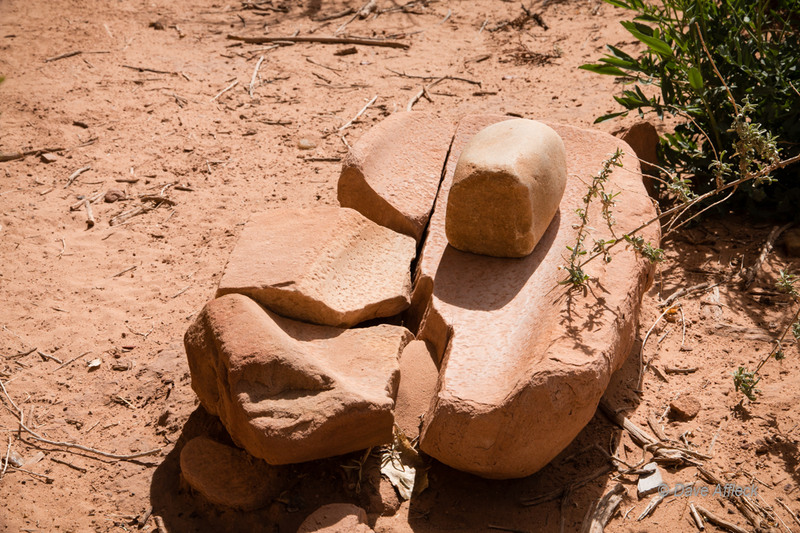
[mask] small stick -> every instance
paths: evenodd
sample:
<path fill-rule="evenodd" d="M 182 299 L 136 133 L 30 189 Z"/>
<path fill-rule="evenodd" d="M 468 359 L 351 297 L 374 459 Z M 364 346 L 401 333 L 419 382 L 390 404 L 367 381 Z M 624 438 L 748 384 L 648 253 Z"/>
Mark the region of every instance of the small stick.
<path fill-rule="evenodd" d="M 249 95 L 252 99 L 254 97 L 254 93 L 256 81 L 257 80 L 258 72 L 265 57 L 263 54 L 258 61 L 255 67 L 251 80 L 249 88 Z"/>
<path fill-rule="evenodd" d="M 643 383 L 645 373 L 650 365 L 650 359 L 645 365 L 644 358 L 644 352 L 647 341 L 653 330 L 670 309 L 668 306 L 656 320 L 648 330 L 645 336 L 644 336 L 639 356 L 639 375 L 637 389 L 641 390 Z"/>
<path fill-rule="evenodd" d="M 399 76 L 412 79 L 433 80 L 441 78 L 457 81 L 465 82 L 473 85 L 482 86 L 482 82 L 480 81 L 454 76 L 446 76 L 442 77 L 421 75 L 413 75 L 387 68 L 391 72 Z M 486 56 L 487 58 L 491 56 Z"/>
<path fill-rule="evenodd" d="M 23 472 L 32 476 L 40 478 L 44 480 L 46 484 L 52 484 L 55 480 L 43 474 L 41 474 L 12 465 L 9 467 L 17 471 Z"/>
<path fill-rule="evenodd" d="M 77 356 L 60 365 L 59 367 L 52 371 L 54 372 L 68 365 L 81 358 L 90 353 L 92 351 L 88 351 Z"/>
<path fill-rule="evenodd" d="M 0 472 L 0 481 L 4 477 L 6 472 L 9 465 L 10 455 L 12 444 L 12 440 L 10 432 L 8 435 L 8 445 L 3 467 L 2 472 Z"/>
<path fill-rule="evenodd" d="M 662 302 L 657 305 L 660 307 L 666 307 L 671 305 L 676 299 L 688 294 L 712 288 L 719 285 L 719 283 L 704 282 L 688 288 L 681 288 L 673 293 Z"/>
<path fill-rule="evenodd" d="M 652 413 L 649 413 L 647 417 L 647 422 L 651 429 L 659 440 L 665 442 L 669 440 L 667 436 L 664 433 L 662 429 L 659 425 Z"/>
<path fill-rule="evenodd" d="M 334 72 L 339 72 L 342 70 L 340 69 L 334 68 L 315 61 L 309 57 L 307 57 L 306 60 L 308 62 Z"/>
<path fill-rule="evenodd" d="M 163 74 L 178 75 L 178 73 L 173 71 L 166 71 L 148 68 L 128 65 L 122 65 L 122 67 L 131 69 L 136 70 L 140 72 L 147 72 Z"/>
<path fill-rule="evenodd" d="M 171 297 L 173 299 L 177 298 L 178 297 L 187 291 L 191 286 L 192 285 L 189 285 L 180 290 L 180 291 Z"/>
<path fill-rule="evenodd" d="M 100 191 L 88 198 L 89 203 L 93 203 L 100 199 L 104 195 L 104 191 Z M 75 211 L 83 207 L 85 202 L 86 198 L 80 200 L 71 206 L 70 207 L 70 211 Z"/>
<path fill-rule="evenodd" d="M 23 158 L 29 155 L 37 155 L 42 153 L 53 152 L 60 152 L 66 150 L 65 148 L 41 148 L 43 149 L 27 150 L 29 151 L 20 152 L 4 153 L 0 152 L 0 162 L 5 162 Z"/>
<path fill-rule="evenodd" d="M 142 529 L 146 524 L 152 514 L 153 510 L 155 509 L 151 506 L 143 512 L 137 519 L 136 521 L 138 529 Z"/>
<path fill-rule="evenodd" d="M 172 206 L 177 205 L 177 202 L 169 198 L 159 195 L 144 195 L 139 198 L 143 201 L 152 201 L 160 203 L 165 203 Z"/>
<path fill-rule="evenodd" d="M 572 491 L 576 490 L 582 487 L 600 477 L 610 472 L 614 468 L 609 464 L 603 466 L 593 473 L 572 483 L 568 488 L 561 487 L 550 492 L 539 496 L 521 499 L 520 502 L 523 506 L 534 506 L 561 498 L 568 489 Z"/>
<path fill-rule="evenodd" d="M 239 81 L 235 80 L 234 82 L 229 85 L 221 91 L 215 96 L 213 97 L 211 101 L 215 101 L 221 96 L 228 91 L 237 85 L 238 85 Z"/>
<path fill-rule="evenodd" d="M 37 350 L 37 352 L 42 358 L 51 360 L 56 362 L 59 364 L 63 364 L 61 360 L 54 356 L 46 353 L 40 350 Z"/>
<path fill-rule="evenodd" d="M 68 188 L 78 176 L 87 171 L 91 170 L 91 166 L 87 165 L 88 166 L 82 167 L 80 168 L 70 175 L 65 186 L 64 185 L 64 189 Z"/>
<path fill-rule="evenodd" d="M 714 525 L 733 533 L 748 533 L 746 529 L 725 520 L 706 509 L 699 504 L 694 506 L 697 512 Z"/>
<path fill-rule="evenodd" d="M 797 524 L 800 525 L 800 519 L 795 512 L 794 512 L 784 503 L 780 497 L 776 497 L 776 499 L 777 503 L 783 507 L 790 515 Z"/>
<path fill-rule="evenodd" d="M 84 200 L 84 204 L 86 209 L 87 215 L 87 225 L 89 229 L 95 226 L 95 221 L 91 207 L 90 201 L 88 198 Z"/>
<path fill-rule="evenodd" d="M 113 226 L 118 225 L 122 223 L 131 218 L 140 214 L 146 213 L 153 209 L 152 207 L 142 206 L 124 212 L 114 217 L 109 221 L 109 225 Z"/>
<path fill-rule="evenodd" d="M 783 232 L 793 225 L 793 221 L 781 227 L 777 226 L 773 227 L 762 247 L 759 255 L 754 264 L 749 267 L 745 272 L 742 277 L 743 278 L 742 285 L 745 290 L 749 289 L 755 279 L 756 276 L 760 270 L 763 263 L 772 250 L 775 242 Z"/>
<path fill-rule="evenodd" d="M 690 502 L 690 509 L 691 515 L 697 527 L 700 531 L 704 531 L 705 527 L 704 523 L 697 510 L 693 502 Z"/>
<path fill-rule="evenodd" d="M 351 125 L 366 112 L 366 111 L 377 99 L 379 95 L 375 95 L 352 119 L 341 127 L 339 129 L 340 133 Z"/>
<path fill-rule="evenodd" d="M 137 264 L 133 266 L 129 267 L 122 271 L 112 276 L 113 277 L 119 277 L 128 272 L 135 270 L 137 268 Z"/>
<path fill-rule="evenodd" d="M 31 437 L 40 442 L 51 445 L 77 449 L 86 452 L 95 454 L 112 459 L 126 460 L 151 455 L 160 452 L 161 448 L 146 451 L 133 454 L 124 454 L 126 455 L 108 453 L 92 448 L 78 444 L 60 441 L 52 441 L 41 436 L 26 426 L 22 420 L 22 411 L 13 401 L 7 391 L 2 381 L 0 381 L 0 387 L 10 403 L 16 407 L 19 413 L 17 416 L 19 427 L 27 432 Z"/>
<path fill-rule="evenodd" d="M 588 523 L 584 521 L 583 531 L 590 533 L 603 533 L 605 527 L 617 510 L 622 501 L 625 490 L 621 484 L 617 484 L 599 500 L 592 514 L 589 518 Z"/>
<path fill-rule="evenodd" d="M 63 460 L 53 457 L 51 457 L 50 460 L 57 463 L 67 466 L 83 473 L 87 473 L 88 470 L 86 468 L 78 466 Z"/>
<path fill-rule="evenodd" d="M 82 53 L 82 51 L 78 50 L 77 50 L 65 53 L 45 59 L 44 62 L 46 63 L 51 62 L 70 57 L 78 55 Z"/>
<path fill-rule="evenodd" d="M 397 41 L 381 40 L 376 39 L 360 38 L 319 37 L 309 36 L 262 37 L 252 37 L 232 35 L 228 35 L 227 39 L 240 41 L 251 44 L 260 44 L 284 41 L 286 42 L 299 43 L 340 44 L 347 44 L 408 49 L 411 45 Z"/>
<path fill-rule="evenodd" d="M 168 533 L 168 532 L 165 526 L 163 518 L 159 516 L 154 516 L 154 521 L 155 521 L 158 533 Z"/>
<path fill-rule="evenodd" d="M 696 372 L 698 369 L 698 367 L 679 368 L 680 367 L 665 367 L 664 371 L 667 374 L 690 374 Z"/>
<path fill-rule="evenodd" d="M 116 182 L 133 184 L 138 182 L 140 178 L 119 178 L 114 180 L 116 181 Z"/>
<path fill-rule="evenodd" d="M 352 14 L 356 11 L 352 8 L 348 8 L 343 11 L 320 17 L 314 20 L 317 22 L 324 22 L 335 19 L 344 17 Z"/>

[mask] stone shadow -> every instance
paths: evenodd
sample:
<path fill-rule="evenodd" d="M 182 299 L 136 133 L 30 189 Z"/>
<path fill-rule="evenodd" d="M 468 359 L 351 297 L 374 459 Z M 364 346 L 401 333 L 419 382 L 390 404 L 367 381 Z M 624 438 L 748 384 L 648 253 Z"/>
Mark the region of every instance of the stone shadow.
<path fill-rule="evenodd" d="M 357 487 L 357 467 L 364 455 L 364 450 L 332 458 L 304 463 L 274 467 L 283 471 L 284 483 L 282 492 L 267 507 L 249 512 L 213 505 L 191 490 L 181 477 L 180 454 L 186 443 L 197 436 L 205 436 L 223 444 L 236 446 L 218 417 L 208 414 L 201 405 L 188 418 L 173 449 L 156 469 L 151 482 L 150 499 L 154 516 L 163 517 L 167 531 L 214 533 L 254 531 L 272 533 L 295 533 L 305 518 L 319 507 L 331 503 L 351 503 L 369 510 L 371 504 L 375 505 L 375 494 L 367 484 L 369 465 L 365 465 L 362 479 L 363 487 Z"/>
<path fill-rule="evenodd" d="M 560 228 L 561 214 L 559 210 L 531 254 L 523 258 L 501 258 L 486 256 L 459 251 L 448 244 L 443 253 L 434 278 L 434 289 L 436 296 L 444 302 L 465 309 L 489 311 L 502 308 L 515 297 L 531 278 L 550 251 Z"/>

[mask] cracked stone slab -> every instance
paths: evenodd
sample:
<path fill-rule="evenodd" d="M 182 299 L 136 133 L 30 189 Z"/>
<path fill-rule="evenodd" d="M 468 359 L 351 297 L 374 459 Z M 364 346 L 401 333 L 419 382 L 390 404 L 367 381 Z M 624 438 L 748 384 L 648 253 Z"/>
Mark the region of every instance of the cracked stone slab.
<path fill-rule="evenodd" d="M 489 478 L 525 477 L 542 468 L 572 441 L 593 415 L 612 373 L 620 368 L 632 348 L 642 295 L 652 279 L 652 266 L 624 244 L 613 247 L 609 264 L 598 259 L 585 266 L 587 274 L 596 280 L 585 293 L 572 291 L 557 283 L 566 277 L 559 267 L 565 263 L 566 245 L 575 246 L 577 213 L 592 177 L 617 147 L 625 151 L 621 167 L 613 170 L 606 190 L 619 193 L 614 210 L 617 235 L 633 229 L 656 215 L 644 188 L 638 162 L 627 144 L 605 133 L 548 123 L 564 141 L 567 158 L 567 184 L 558 212 L 531 254 L 521 259 L 498 258 L 462 252 L 448 245 L 445 233 L 445 207 L 459 153 L 472 136 L 489 125 L 508 118 L 504 116 L 479 115 L 465 117 L 458 126 L 420 260 L 407 323 L 419 329 L 418 339 L 429 342 L 441 366 L 437 391 L 423 424 L 420 449 L 451 467 Z M 604 227 L 599 205 L 593 205 L 589 212 L 595 228 L 590 239 L 611 237 Z M 660 230 L 654 225 L 642 231 L 643 238 L 657 244 Z"/>
<path fill-rule="evenodd" d="M 206 410 L 219 417 L 236 444 L 273 465 L 302 462 L 334 456 L 391 442 L 399 374 L 398 356 L 414 336 L 402 326 L 384 325 L 349 330 L 309 324 L 285 318 L 263 308 L 250 298 L 231 293 L 209 302 L 186 333 L 184 340 L 194 390 Z"/>
<path fill-rule="evenodd" d="M 235 293 L 248 296 L 275 312 L 284 316 L 317 324 L 339 327 L 349 327 L 369 319 L 394 316 L 408 307 L 411 287 L 410 264 L 416 253 L 415 241 L 411 238 L 374 223 L 353 209 L 326 206 L 308 209 L 277 209 L 254 216 L 246 225 L 231 255 L 220 282 L 216 296 Z"/>
<path fill-rule="evenodd" d="M 365 133 L 351 149 L 343 164 L 343 168 L 338 184 L 338 198 L 341 206 L 356 209 L 370 219 L 383 226 L 413 237 L 419 243 L 429 219 L 440 183 L 442 170 L 456 125 L 450 120 L 440 118 L 433 114 L 412 111 L 394 113 Z"/>

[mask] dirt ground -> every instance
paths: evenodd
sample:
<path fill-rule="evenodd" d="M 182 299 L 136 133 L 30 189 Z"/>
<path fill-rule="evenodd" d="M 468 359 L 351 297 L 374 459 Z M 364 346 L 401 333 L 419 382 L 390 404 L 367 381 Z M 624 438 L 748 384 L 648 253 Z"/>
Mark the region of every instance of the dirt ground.
<path fill-rule="evenodd" d="M 0 379 L 30 428 L 46 439 L 76 443 L 119 455 L 161 449 L 131 462 L 38 442 L 17 432 L 16 410 L 4 396 L 0 420 L 0 463 L 23 464 L 0 475 L 0 531 L 154 531 L 158 515 L 169 531 L 292 531 L 318 506 L 332 502 L 369 503 L 343 467 L 360 454 L 291 467 L 289 489 L 267 509 L 247 514 L 214 507 L 193 496 L 180 482 L 178 452 L 188 438 L 201 434 L 227 439 L 218 422 L 203 412 L 191 390 L 182 334 L 213 292 L 244 222 L 253 213 L 283 206 L 336 205 L 335 183 L 346 148 L 338 132 L 376 95 L 378 99 L 343 134 L 350 143 L 385 116 L 404 108 L 425 83 L 442 76 L 460 77 L 439 83 L 413 107 L 453 117 L 472 112 L 504 113 L 612 131 L 633 120 L 591 126 L 595 117 L 614 110 L 615 81 L 576 68 L 601 56 L 606 43 L 634 52 L 637 44 L 618 24 L 625 13 L 596 1 L 536 1 L 531 8 L 542 20 L 498 26 L 523 14 L 519 3 L 494 0 L 417 2 L 404 12 L 391 0 L 378 0 L 379 15 L 351 21 L 340 35 L 386 38 L 409 44 L 409 49 L 324 44 L 256 45 L 227 40 L 227 35 L 332 35 L 349 17 L 318 21 L 362 1 L 266 2 L 259 11 L 237 1 L 0 0 L 0 141 L 0 153 L 44 150 L 55 153 L 49 163 L 36 152 L 0 165 Z M 754 260 L 773 223 L 730 216 L 679 233 L 664 243 L 666 257 L 646 298 L 639 331 L 642 340 L 663 311 L 657 304 L 677 290 L 706 282 L 719 285 L 679 299 L 683 320 L 659 320 L 648 337 L 643 356 L 653 364 L 637 392 L 640 341 L 606 397 L 643 429 L 652 416 L 669 437 L 712 457 L 705 465 L 728 482 L 757 487 L 759 501 L 797 532 L 800 527 L 776 499 L 799 511 L 800 376 L 796 345 L 787 345 L 786 360 L 765 365 L 758 400 L 741 402 L 730 375 L 739 365 L 754 368 L 793 313 L 789 299 L 773 293 L 778 269 L 796 270 L 799 263 L 778 246 L 750 291 L 739 289 L 737 273 Z M 591 504 L 620 481 L 626 496 L 606 531 L 691 531 L 690 500 L 749 530 L 742 513 L 717 496 L 668 498 L 645 519 L 636 521 L 650 499 L 637 500 L 635 476 L 606 474 L 533 507 L 520 501 L 570 486 L 608 464 L 604 449 L 630 464 L 638 463 L 643 451 L 599 412 L 573 444 L 540 473 L 517 481 L 486 481 L 432 462 L 427 489 L 391 517 L 370 516 L 375 531 L 578 531 Z M 670 402 L 682 396 L 699 400 L 700 414 L 685 422 L 664 415 Z M 114 217 L 144 204 L 139 196 L 164 192 L 172 201 L 111 226 Z M 89 229 L 81 198 L 117 189 L 122 200 L 91 203 L 95 224 Z M 664 468 L 667 483 L 702 483 L 695 467 Z M 152 508 L 152 516 L 142 528 L 135 522 Z M 672 368 L 697 369 L 687 374 L 667 373 Z M 264 58 L 249 94 L 256 64 Z"/>

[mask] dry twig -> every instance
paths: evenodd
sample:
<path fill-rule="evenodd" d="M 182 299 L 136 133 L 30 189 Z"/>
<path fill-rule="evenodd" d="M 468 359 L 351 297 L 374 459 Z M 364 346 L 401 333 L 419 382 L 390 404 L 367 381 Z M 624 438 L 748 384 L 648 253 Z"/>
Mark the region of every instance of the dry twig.
<path fill-rule="evenodd" d="M 711 523 L 721 528 L 734 533 L 748 533 L 747 530 L 737 525 L 727 521 L 709 511 L 700 505 L 695 504 L 694 507 L 698 513 Z"/>
<path fill-rule="evenodd" d="M 593 512 L 583 524 L 582 533 L 603 533 L 605 527 L 616 512 L 622 500 L 625 489 L 621 484 L 617 484 L 599 500 Z"/>
<path fill-rule="evenodd" d="M 23 416 L 22 411 L 11 398 L 6 389 L 2 381 L 0 381 L 0 387 L 6 398 L 18 411 L 16 417 L 20 428 L 30 435 L 33 439 L 46 444 L 67 448 L 66 452 L 74 449 L 108 458 L 120 460 L 127 460 L 152 455 L 161 451 L 161 448 L 146 451 L 132 454 L 115 454 L 106 452 L 78 444 L 61 441 L 54 441 L 43 437 L 26 426 L 23 422 Z"/>
<path fill-rule="evenodd" d="M 353 118 L 341 127 L 339 129 L 339 134 L 344 130 L 350 126 L 363 115 L 366 111 L 377 99 L 379 95 L 375 95 Z"/>
<path fill-rule="evenodd" d="M 263 54 L 258 61 L 255 67 L 251 80 L 249 88 L 249 95 L 252 99 L 254 96 L 254 92 L 258 73 L 265 56 Z"/>
<path fill-rule="evenodd" d="M 742 286 L 745 290 L 749 289 L 767 257 L 772 250 L 775 242 L 783 232 L 793 225 L 793 221 L 783 226 L 776 226 L 772 229 L 762 247 L 759 255 L 755 262 L 748 268 L 742 276 Z"/>
<path fill-rule="evenodd" d="M 308 43 L 333 44 L 347 44 L 408 49 L 411 45 L 397 41 L 362 38 L 298 36 L 270 37 L 252 37 L 232 35 L 228 35 L 228 39 L 240 41 L 251 44 L 261 44 L 275 42 Z"/>

